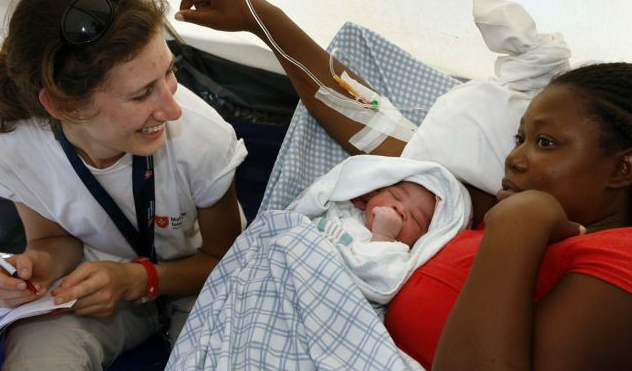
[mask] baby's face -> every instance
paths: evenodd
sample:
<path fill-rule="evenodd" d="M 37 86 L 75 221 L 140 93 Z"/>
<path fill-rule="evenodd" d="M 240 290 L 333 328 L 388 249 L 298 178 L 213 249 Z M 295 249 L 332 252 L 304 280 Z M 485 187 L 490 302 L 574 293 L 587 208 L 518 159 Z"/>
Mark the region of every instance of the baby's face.
<path fill-rule="evenodd" d="M 407 182 L 402 182 L 395 185 L 383 188 L 375 195 L 370 199 L 366 205 L 366 222 L 368 227 L 372 232 L 374 219 L 373 208 L 380 206 L 393 208 L 402 220 L 403 224 L 402 228 L 396 239 L 412 247 L 419 238 L 427 232 L 434 212 L 436 201 L 435 195 L 420 185 L 415 183 Z"/>

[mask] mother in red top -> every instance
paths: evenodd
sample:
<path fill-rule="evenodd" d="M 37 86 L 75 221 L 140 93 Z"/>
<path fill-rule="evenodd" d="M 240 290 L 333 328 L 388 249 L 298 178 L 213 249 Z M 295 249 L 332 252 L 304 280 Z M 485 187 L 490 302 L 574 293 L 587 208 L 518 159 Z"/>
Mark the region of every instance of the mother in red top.
<path fill-rule="evenodd" d="M 534 99 L 522 119 L 515 138 L 516 146 L 506 159 L 504 181 L 496 199 L 471 187 L 477 221 L 484 217 L 484 229 L 463 232 L 411 278 L 391 304 L 386 319 L 386 325 L 397 345 L 425 366 L 436 370 L 632 370 L 632 231 L 631 227 L 632 141 L 632 64 L 616 63 L 589 66 L 572 71 L 559 77 Z M 288 54 L 311 70 L 322 82 L 341 91 L 329 72 L 329 56 L 279 9 L 263 0 L 252 0 L 253 6 L 277 43 Z M 249 31 L 268 41 L 248 10 L 244 1 L 226 0 L 184 0 L 177 18 L 226 31 Z M 330 135 L 352 154 L 358 151 L 349 144 L 349 138 L 364 127 L 330 109 L 314 98 L 318 86 L 293 64 L 279 58 L 304 103 Z M 398 156 L 406 144 L 390 137 L 372 153 Z M 344 67 L 336 62 L 335 69 L 339 71 Z"/>

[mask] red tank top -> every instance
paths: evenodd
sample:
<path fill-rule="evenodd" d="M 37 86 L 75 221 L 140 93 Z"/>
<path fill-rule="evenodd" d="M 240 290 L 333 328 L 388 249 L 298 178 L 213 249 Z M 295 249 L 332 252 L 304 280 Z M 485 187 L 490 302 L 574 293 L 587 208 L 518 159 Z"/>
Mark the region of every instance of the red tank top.
<path fill-rule="evenodd" d="M 441 332 L 449 314 L 468 276 L 483 236 L 483 231 L 464 231 L 448 244 L 433 258 L 417 270 L 391 302 L 385 320 L 385 325 L 398 347 L 422 364 L 426 369 L 430 369 Z M 561 278 L 570 273 L 581 273 L 603 280 L 632 294 L 632 228 L 621 228 L 570 238 L 559 243 L 549 246 L 542 263 L 534 301 L 539 302 Z"/>

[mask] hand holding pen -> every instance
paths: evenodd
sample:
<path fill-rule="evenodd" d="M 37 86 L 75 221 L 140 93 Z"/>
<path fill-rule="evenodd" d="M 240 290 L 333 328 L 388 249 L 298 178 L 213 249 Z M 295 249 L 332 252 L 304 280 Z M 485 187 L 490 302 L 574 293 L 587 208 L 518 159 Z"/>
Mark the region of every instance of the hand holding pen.
<path fill-rule="evenodd" d="M 0 256 L 0 266 L 12 277 L 20 279 L 18 275 L 17 269 L 10 263 Z M 32 283 L 28 280 L 24 280 L 26 284 L 27 288 L 31 293 L 36 294 L 38 293 L 38 291 Z"/>

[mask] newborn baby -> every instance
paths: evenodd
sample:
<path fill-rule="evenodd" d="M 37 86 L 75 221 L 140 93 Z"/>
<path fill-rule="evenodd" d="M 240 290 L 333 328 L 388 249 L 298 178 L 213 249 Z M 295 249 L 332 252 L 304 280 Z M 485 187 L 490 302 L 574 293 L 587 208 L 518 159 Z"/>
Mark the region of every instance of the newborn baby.
<path fill-rule="evenodd" d="M 471 217 L 471 202 L 466 189 L 453 175 L 438 163 L 419 161 L 398 157 L 360 155 L 349 157 L 312 183 L 286 210 L 306 215 L 311 220 L 326 242 L 331 244 L 342 260 L 357 285 L 368 300 L 379 305 L 387 304 L 416 269 L 430 259 L 461 230 L 467 227 Z"/>
<path fill-rule="evenodd" d="M 393 185 L 381 188 L 351 200 L 355 207 L 365 212 L 366 227 L 372 232 L 372 241 L 399 241 L 411 247 L 415 244 L 417 240 L 427 232 L 437 203 L 437 197 L 420 184 L 406 181 L 402 181 Z"/>

